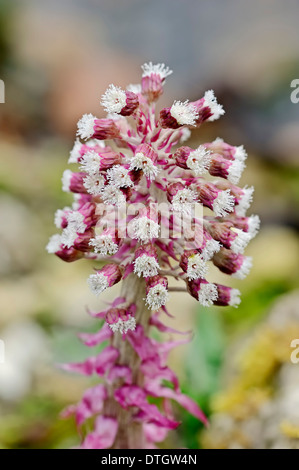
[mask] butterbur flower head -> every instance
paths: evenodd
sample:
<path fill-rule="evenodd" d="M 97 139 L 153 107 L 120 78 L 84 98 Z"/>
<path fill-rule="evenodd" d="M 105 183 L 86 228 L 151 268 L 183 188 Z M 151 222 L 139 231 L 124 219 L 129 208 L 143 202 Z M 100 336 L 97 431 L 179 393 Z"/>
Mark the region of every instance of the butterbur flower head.
<path fill-rule="evenodd" d="M 72 211 L 73 210 L 69 207 L 65 207 L 64 209 L 58 209 L 55 213 L 54 219 L 54 223 L 57 228 L 63 228 L 63 229 L 67 227 L 68 223 L 67 217 L 68 213 Z"/>
<path fill-rule="evenodd" d="M 83 259 L 91 259 L 94 269 L 86 281 L 95 297 L 114 285 L 118 296 L 102 311 L 88 311 L 90 315 L 104 322 L 98 332 L 79 334 L 86 346 L 100 349 L 82 362 L 63 365 L 64 370 L 102 378 L 103 382 L 87 390 L 79 403 L 68 408 L 63 416 L 74 415 L 81 437 L 80 449 L 120 448 L 148 448 L 163 440 L 169 431 L 176 429 L 179 424 L 172 410 L 173 400 L 205 424 L 206 418 L 196 403 L 181 392 L 178 377 L 167 365 L 167 355 L 172 348 L 190 340 L 189 334 L 182 340 L 158 341 L 151 337 L 150 329 L 155 328 L 161 333 L 172 336 L 178 333 L 172 326 L 163 322 L 163 315 L 168 314 L 167 305 L 170 293 L 191 296 L 204 307 L 217 306 L 237 307 L 240 302 L 240 293 L 238 289 L 214 282 L 212 265 L 227 275 L 242 279 L 249 273 L 252 259 L 244 254 L 247 244 L 257 233 L 260 222 L 257 215 L 247 216 L 254 188 L 238 186 L 247 155 L 243 145 L 231 145 L 219 138 L 192 148 L 186 143 L 192 130 L 220 118 L 225 112 L 210 89 L 197 100 L 192 102 L 185 98 L 159 110 L 156 102 L 161 95 L 167 78 L 172 72 L 166 65 L 149 62 L 142 66 L 141 84 L 130 85 L 125 89 L 111 84 L 102 95 L 101 103 L 108 115 L 100 120 L 92 114 L 84 114 L 78 123 L 77 137 L 68 159 L 73 168 L 64 172 L 61 185 L 71 199 L 69 205 L 55 214 L 55 224 L 59 232 L 50 238 L 47 250 L 67 262 Z M 173 284 L 168 286 L 168 277 L 173 278 Z"/>
<path fill-rule="evenodd" d="M 235 253 L 232 251 L 225 248 L 221 248 L 213 257 L 213 263 L 223 272 L 232 276 L 240 279 L 244 279 L 249 273 L 252 265 L 251 257 L 245 256 L 239 253 Z"/>
<path fill-rule="evenodd" d="M 134 331 L 136 327 L 136 321 L 132 313 L 129 309 L 127 310 L 123 308 L 111 308 L 106 314 L 106 321 L 113 333 L 118 331 L 122 334 L 126 334 L 130 330 Z"/>
<path fill-rule="evenodd" d="M 217 301 L 218 295 L 217 287 L 215 284 L 211 283 L 204 279 L 192 279 L 187 283 L 189 293 L 197 300 L 198 300 L 201 305 L 205 307 L 208 307 L 212 305 Z"/>
<path fill-rule="evenodd" d="M 136 251 L 134 263 L 134 273 L 140 277 L 142 276 L 146 278 L 148 277 L 152 277 L 158 274 L 160 267 L 158 262 L 158 258 L 157 251 L 154 245 L 150 243 L 140 246 Z"/>
<path fill-rule="evenodd" d="M 197 113 L 196 122 L 197 128 L 205 121 L 213 121 L 219 119 L 225 112 L 222 105 L 218 104 L 218 103 L 213 90 L 208 90 L 201 99 L 191 103 L 195 109 Z"/>
<path fill-rule="evenodd" d="M 117 138 L 119 135 L 119 131 L 115 123 L 112 119 L 98 119 L 91 114 L 84 114 L 78 123 L 77 135 L 81 138 L 85 140 L 92 138 L 101 140 Z"/>
<path fill-rule="evenodd" d="M 161 110 L 160 115 L 160 120 L 162 128 L 169 128 L 176 129 L 182 126 L 186 125 L 191 126 L 195 126 L 198 114 L 195 107 L 187 100 L 183 102 L 179 101 L 174 101 L 173 105 L 169 108 L 165 108 Z"/>
<path fill-rule="evenodd" d="M 215 284 L 217 288 L 217 294 L 218 294 L 216 302 L 215 300 L 215 305 L 224 306 L 228 306 L 237 307 L 240 303 L 241 302 L 240 297 L 240 291 L 237 289 L 222 285 L 218 284 Z"/>
<path fill-rule="evenodd" d="M 213 176 L 217 177 L 221 177 L 229 180 L 231 183 L 236 184 L 239 182 L 242 173 L 245 167 L 244 163 L 239 160 L 229 160 L 222 156 L 218 154 L 211 154 L 211 160 L 209 169 L 209 173 Z"/>
<path fill-rule="evenodd" d="M 204 242 L 202 247 L 200 250 L 202 259 L 205 261 L 208 261 L 212 259 L 215 253 L 219 251 L 221 246 L 219 241 L 218 241 L 213 238 L 205 231 L 204 232 Z"/>
<path fill-rule="evenodd" d="M 107 170 L 111 168 L 115 165 L 121 164 L 121 155 L 109 149 L 103 149 L 99 150 L 91 149 L 83 155 L 80 161 L 80 169 L 89 175 L 99 175 L 99 172 L 103 170 Z"/>
<path fill-rule="evenodd" d="M 142 94 L 147 97 L 149 102 L 153 102 L 157 100 L 163 92 L 163 87 L 166 77 L 172 74 L 172 71 L 164 64 L 153 64 L 150 62 L 146 63 L 142 66 L 143 74 L 142 72 L 141 86 Z"/>
<path fill-rule="evenodd" d="M 90 288 L 93 293 L 97 296 L 103 292 L 103 291 L 119 282 L 122 277 L 122 270 L 118 265 L 114 264 L 106 264 L 103 268 L 99 270 L 94 274 L 90 275 L 87 281 Z"/>
<path fill-rule="evenodd" d="M 216 217 L 225 217 L 226 215 L 234 210 L 235 200 L 229 189 L 225 190 L 220 190 L 212 183 L 205 182 L 196 187 L 197 194 L 199 200 L 204 206 L 209 208 L 215 213 Z"/>
<path fill-rule="evenodd" d="M 154 239 L 159 237 L 160 227 L 158 217 L 156 210 L 153 206 L 149 206 L 151 207 L 146 207 L 140 210 L 138 215 L 133 221 L 133 231 L 134 229 L 133 237 L 142 242 L 146 243 Z"/>
<path fill-rule="evenodd" d="M 239 228 L 237 225 L 237 228 L 244 229 L 245 232 L 248 232 L 252 239 L 253 238 L 257 235 L 260 227 L 260 219 L 258 215 L 252 215 L 254 216 L 247 217 L 243 217 L 243 220 L 245 220 L 245 223 L 243 227 L 242 224 Z"/>
<path fill-rule="evenodd" d="M 64 247 L 70 248 L 74 243 L 79 234 L 83 234 L 87 228 L 87 224 L 85 223 L 85 219 L 84 214 L 78 211 L 69 211 L 66 216 L 67 224 L 63 231 L 61 235 L 61 240 Z"/>
<path fill-rule="evenodd" d="M 84 114 L 77 124 L 78 129 L 77 130 L 77 135 L 81 138 L 85 140 L 90 138 L 94 135 L 95 131 L 94 130 L 95 122 L 97 118 L 93 115 L 90 113 L 88 114 Z"/>
<path fill-rule="evenodd" d="M 89 243 L 93 248 L 95 252 L 101 255 L 106 256 L 110 256 L 116 254 L 118 250 L 121 241 L 118 235 L 116 230 L 107 228 L 99 235 L 97 235 L 93 238 L 91 238 Z"/>
<path fill-rule="evenodd" d="M 233 146 L 225 142 L 224 141 L 224 140 L 220 138 L 216 138 L 213 142 L 207 144 L 209 149 L 216 153 L 220 154 L 226 158 L 230 160 L 238 160 L 244 162 L 246 162 L 245 161 L 247 157 L 247 153 L 243 145 L 237 146 Z"/>
<path fill-rule="evenodd" d="M 150 145 L 146 144 L 141 144 L 136 148 L 135 153 L 130 162 L 130 170 L 142 170 L 145 176 L 151 180 L 155 179 L 158 173 L 158 167 L 156 163 L 158 155 L 156 151 L 154 151 Z"/>
<path fill-rule="evenodd" d="M 188 280 L 193 280 L 206 277 L 207 271 L 207 265 L 204 259 L 201 255 L 197 250 L 190 250 L 184 252 L 181 257 L 180 262 L 180 266 L 185 273 L 187 274 Z"/>
<path fill-rule="evenodd" d="M 89 174 L 84 177 L 83 182 L 84 187 L 87 193 L 88 193 L 94 196 L 99 196 L 104 188 L 105 184 L 105 179 L 103 175 L 99 174 Z"/>
<path fill-rule="evenodd" d="M 129 170 L 120 165 L 116 165 L 107 170 L 107 177 L 109 184 L 116 187 L 117 188 L 125 188 L 132 187 L 134 184 L 130 176 L 129 171 Z"/>
<path fill-rule="evenodd" d="M 168 283 L 167 278 L 158 275 L 148 279 L 146 283 L 146 303 L 150 309 L 154 310 L 158 310 L 158 309 L 166 304 L 169 296 L 168 291 Z"/>
<path fill-rule="evenodd" d="M 66 248 L 63 244 L 60 234 L 54 234 L 50 239 L 46 247 L 47 250 L 49 254 L 54 254 L 60 258 L 64 261 L 69 262 L 76 261 L 82 258 L 83 257 L 83 253 L 75 248 L 74 247 Z"/>
<path fill-rule="evenodd" d="M 235 227 L 234 223 L 231 221 L 220 222 L 220 221 L 211 222 L 206 222 L 206 226 L 214 239 L 219 241 L 224 247 L 230 249 L 236 253 L 242 253 L 251 239 L 252 237 L 250 233 Z"/>
<path fill-rule="evenodd" d="M 182 168 L 191 170 L 195 176 L 199 176 L 206 173 L 210 165 L 210 151 L 205 148 L 205 147 L 201 145 L 196 149 L 194 150 L 187 146 L 179 148 L 175 153 L 176 162 L 178 166 Z"/>
<path fill-rule="evenodd" d="M 80 169 L 90 175 L 97 174 L 100 170 L 100 166 L 101 162 L 100 155 L 94 150 L 90 150 L 83 156 L 80 162 Z"/>
<path fill-rule="evenodd" d="M 249 187 L 245 186 L 242 190 L 242 194 L 238 201 L 238 205 L 236 207 L 236 214 L 242 216 L 244 216 L 249 208 L 253 198 L 254 188 L 255 187 Z"/>
<path fill-rule="evenodd" d="M 191 214 L 192 209 L 196 200 L 197 200 L 197 196 L 196 192 L 188 188 L 185 188 L 183 184 L 178 182 L 179 183 L 171 183 L 167 188 L 167 197 L 169 201 L 172 205 L 172 209 L 178 212 L 182 212 L 187 214 Z"/>
<path fill-rule="evenodd" d="M 80 159 L 82 155 L 81 152 L 82 145 L 79 139 L 77 138 L 74 143 L 74 145 L 71 151 L 70 152 L 68 163 L 77 163 Z"/>
<path fill-rule="evenodd" d="M 118 187 L 113 184 L 109 184 L 105 186 L 104 187 L 101 192 L 101 197 L 104 203 L 108 205 L 112 205 L 118 207 L 124 204 L 126 200 L 125 193 L 118 188 Z"/>
<path fill-rule="evenodd" d="M 121 89 L 121 88 L 111 84 L 103 95 L 101 103 L 105 110 L 109 113 L 115 113 L 119 114 L 123 116 L 129 116 L 135 111 L 139 104 L 138 96 L 134 92 Z"/>

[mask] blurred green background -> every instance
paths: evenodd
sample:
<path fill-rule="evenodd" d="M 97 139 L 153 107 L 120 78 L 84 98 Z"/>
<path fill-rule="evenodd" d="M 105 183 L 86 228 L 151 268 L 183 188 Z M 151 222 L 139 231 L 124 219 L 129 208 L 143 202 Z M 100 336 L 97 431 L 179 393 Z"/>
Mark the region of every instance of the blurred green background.
<path fill-rule="evenodd" d="M 0 338 L 6 342 L 6 361 L 0 365 L 0 448 L 65 448 L 77 443 L 74 422 L 60 420 L 59 413 L 63 406 L 77 400 L 89 381 L 62 373 L 55 366 L 57 362 L 82 359 L 89 353 L 76 338 L 76 332 L 97 330 L 98 325 L 86 315 L 85 306 L 100 306 L 88 291 L 85 280 L 92 267 L 87 261 L 69 265 L 46 253 L 44 248 L 50 235 L 55 232 L 53 217 L 55 210 L 70 203 L 70 197 L 61 191 L 61 175 L 66 166 L 78 119 L 85 111 L 101 116 L 100 97 L 110 82 L 122 86 L 139 81 L 140 65 L 146 61 L 165 62 L 175 72 L 168 80 L 161 107 L 175 99 L 196 99 L 211 87 L 227 112 L 221 120 L 205 126 L 192 137 L 194 145 L 220 136 L 234 145 L 244 144 L 250 156 L 241 183 L 256 185 L 255 199 L 250 213 L 259 213 L 263 228 L 246 252 L 254 257 L 254 266 L 247 280 L 235 284 L 242 292 L 242 303 L 238 309 L 200 308 L 193 299 L 178 296 L 170 307 L 175 316 L 172 326 L 195 331 L 193 342 L 172 353 L 171 364 L 180 377 L 183 390 L 199 401 L 211 420 L 211 427 L 204 432 L 200 423 L 178 408 L 178 417 L 183 423 L 177 432 L 171 434 L 164 446 L 170 448 L 299 448 L 299 364 L 290 363 L 290 340 L 299 337 L 299 262 L 299 106 L 290 101 L 290 82 L 299 76 L 299 35 L 297 22 L 299 7 L 298 1 L 183 0 L 80 0 L 26 1 L 0 0 L 0 77 L 5 83 L 5 104 L 0 104 L 0 251 L 1 301 Z M 220 283 L 224 277 L 215 273 Z"/>

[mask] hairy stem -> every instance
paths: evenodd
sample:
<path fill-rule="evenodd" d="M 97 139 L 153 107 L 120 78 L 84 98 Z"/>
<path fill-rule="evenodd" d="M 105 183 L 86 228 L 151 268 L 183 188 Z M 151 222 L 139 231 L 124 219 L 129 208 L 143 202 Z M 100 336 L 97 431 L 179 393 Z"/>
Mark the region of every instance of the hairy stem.
<path fill-rule="evenodd" d="M 103 414 L 118 418 L 118 432 L 114 443 L 113 448 L 118 449 L 136 449 L 144 447 L 144 436 L 141 424 L 132 421 L 132 416 L 133 412 L 129 410 L 125 410 L 114 400 L 113 396 L 114 390 L 121 385 L 116 382 L 110 387 L 108 400 L 105 402 Z M 133 275 L 129 275 L 122 283 L 121 297 L 125 297 L 128 303 L 135 303 L 137 307 L 136 314 L 136 323 L 142 325 L 146 334 L 149 328 L 149 320 L 151 312 L 146 306 L 144 301 L 145 293 L 145 284 L 143 279 Z M 139 370 L 140 360 L 127 339 L 123 340 L 121 334 L 115 334 L 112 341 L 112 345 L 118 349 L 120 353 L 118 364 L 126 365 L 131 368 L 133 377 L 133 384 L 141 386 L 143 378 Z"/>

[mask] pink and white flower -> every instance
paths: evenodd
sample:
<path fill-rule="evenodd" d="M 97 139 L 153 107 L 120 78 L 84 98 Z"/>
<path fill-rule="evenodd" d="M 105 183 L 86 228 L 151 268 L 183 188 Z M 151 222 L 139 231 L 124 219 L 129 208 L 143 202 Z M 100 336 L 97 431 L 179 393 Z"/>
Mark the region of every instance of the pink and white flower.
<path fill-rule="evenodd" d="M 61 231 L 50 238 L 46 249 L 68 263 L 84 258 L 100 264 L 86 282 L 97 297 L 106 289 L 120 283 L 120 294 L 105 309 L 87 313 L 104 323 L 98 331 L 80 334 L 79 338 L 88 347 L 103 345 L 101 351 L 80 362 L 61 365 L 65 371 L 100 378 L 104 382 L 87 389 L 80 402 L 65 409 L 64 417 L 74 415 L 81 438 L 80 449 L 120 448 L 152 448 L 180 424 L 172 412 L 172 401 L 176 402 L 205 424 L 207 420 L 197 403 L 181 392 L 178 377 L 167 365 L 168 355 L 173 348 L 190 341 L 192 332 L 183 332 L 180 341 L 171 337 L 179 332 L 163 319 L 164 314 L 171 316 L 166 308 L 170 292 L 189 294 L 203 306 L 239 306 L 240 290 L 205 279 L 211 263 L 223 273 L 242 279 L 250 272 L 251 258 L 243 254 L 248 243 L 258 232 L 260 221 L 257 215 L 247 216 L 254 188 L 237 186 L 247 155 L 243 146 L 233 146 L 219 139 L 199 145 L 194 149 L 185 145 L 178 147 L 190 137 L 190 128 L 215 120 L 224 114 L 223 106 L 218 103 L 211 89 L 196 101 L 176 101 L 156 113 L 156 102 L 163 92 L 166 78 L 173 72 L 164 65 L 150 62 L 142 66 L 141 85 L 130 85 L 125 89 L 111 84 L 102 96 L 101 102 L 108 114 L 107 118 L 99 119 L 91 114 L 85 114 L 78 122 L 77 139 L 70 153 L 69 164 L 77 164 L 79 171 L 66 170 L 63 175 L 63 190 L 72 193 L 73 199 L 69 206 L 55 213 L 55 225 Z M 159 341 L 148 332 L 152 327 L 172 338 Z M 168 277 L 175 282 L 168 287 Z M 88 419 L 88 431 L 84 425 Z"/>
<path fill-rule="evenodd" d="M 99 270 L 94 274 L 90 275 L 87 281 L 90 288 L 93 293 L 97 296 L 103 292 L 103 291 L 119 282 L 122 277 L 122 270 L 118 265 L 114 264 L 106 264 L 103 268 Z"/>
<path fill-rule="evenodd" d="M 134 92 L 126 90 L 122 90 L 121 88 L 111 84 L 110 85 L 104 94 L 103 94 L 101 103 L 105 110 L 109 113 L 115 113 L 119 114 L 123 116 L 128 116 L 132 114 L 136 109 L 139 105 L 138 96 Z"/>

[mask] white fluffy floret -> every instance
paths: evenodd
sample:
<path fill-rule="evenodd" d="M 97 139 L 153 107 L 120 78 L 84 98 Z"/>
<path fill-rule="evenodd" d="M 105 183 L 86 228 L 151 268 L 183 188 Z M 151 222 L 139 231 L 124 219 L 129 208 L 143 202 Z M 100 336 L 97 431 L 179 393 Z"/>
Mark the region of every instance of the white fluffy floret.
<path fill-rule="evenodd" d="M 118 249 L 118 245 L 114 242 L 112 236 L 107 234 L 103 234 L 105 235 L 98 235 L 90 240 L 89 245 L 93 247 L 95 252 L 98 253 L 103 256 L 111 256 L 117 253 Z"/>
<path fill-rule="evenodd" d="M 80 151 L 82 144 L 79 139 L 76 139 L 74 143 L 74 145 L 71 151 L 70 152 L 70 156 L 69 158 L 68 163 L 77 163 L 81 156 Z"/>
<path fill-rule="evenodd" d="M 230 292 L 230 297 L 229 306 L 236 307 L 241 303 L 240 295 L 240 291 L 238 289 L 233 288 Z"/>
<path fill-rule="evenodd" d="M 243 189 L 243 193 L 244 193 L 241 197 L 238 204 L 235 209 L 237 217 L 238 216 L 245 216 L 246 212 L 250 206 L 251 203 L 253 198 L 254 188 L 253 186 L 249 187 L 246 185 Z"/>
<path fill-rule="evenodd" d="M 106 204 L 115 206 L 120 207 L 121 205 L 126 203 L 126 199 L 124 195 L 121 190 L 116 187 L 116 186 L 109 184 L 104 187 L 101 193 L 101 197 L 104 203 Z"/>
<path fill-rule="evenodd" d="M 73 210 L 69 207 L 65 207 L 64 209 L 59 209 L 55 212 L 54 219 L 54 223 L 57 228 L 61 228 L 62 227 L 62 223 L 64 218 L 66 219 L 67 218 L 67 214 Z"/>
<path fill-rule="evenodd" d="M 116 165 L 107 170 L 107 179 L 109 180 L 109 184 L 118 188 L 123 188 L 130 187 L 134 186 L 134 184 L 130 177 L 129 172 L 129 170 L 120 165 Z"/>
<path fill-rule="evenodd" d="M 126 88 L 126 90 L 132 92 L 136 94 L 140 94 L 142 89 L 141 88 L 141 84 L 129 84 Z"/>
<path fill-rule="evenodd" d="M 99 174 L 89 174 L 84 178 L 83 183 L 83 184 L 89 194 L 91 194 L 95 196 L 99 196 L 101 194 L 102 190 L 104 187 L 105 180 L 103 176 Z"/>
<path fill-rule="evenodd" d="M 204 98 L 205 102 L 205 106 L 207 106 L 211 109 L 212 115 L 212 116 L 208 118 L 208 121 L 213 121 L 219 119 L 225 112 L 222 105 L 218 104 L 218 103 L 213 90 L 209 90 L 205 92 Z"/>
<path fill-rule="evenodd" d="M 214 255 L 216 253 L 219 251 L 221 246 L 219 242 L 213 239 L 207 241 L 203 250 L 202 251 L 201 255 L 203 260 L 206 261 L 210 260 Z"/>
<path fill-rule="evenodd" d="M 71 180 L 73 172 L 71 170 L 67 169 L 63 172 L 62 181 L 62 190 L 65 192 L 70 192 L 70 188 Z"/>
<path fill-rule="evenodd" d="M 99 295 L 105 290 L 109 287 L 108 279 L 107 278 L 104 274 L 100 273 L 95 273 L 97 274 L 93 274 L 88 277 L 87 282 L 92 292 L 97 296 Z"/>
<path fill-rule="evenodd" d="M 155 179 L 159 171 L 157 167 L 151 159 L 146 156 L 141 152 L 137 152 L 132 158 L 130 162 L 130 170 L 142 170 L 145 176 L 149 178 L 151 180 Z"/>
<path fill-rule="evenodd" d="M 213 305 L 214 301 L 216 301 L 218 297 L 218 292 L 217 287 L 215 284 L 209 283 L 205 284 L 201 283 L 200 289 L 198 293 L 198 300 L 204 307 L 208 307 L 212 305 Z"/>
<path fill-rule="evenodd" d="M 153 310 L 157 310 L 167 303 L 169 296 L 168 289 L 167 291 L 166 287 L 160 284 L 157 284 L 150 289 L 146 297 L 146 303 L 149 307 L 149 308 Z"/>
<path fill-rule="evenodd" d="M 194 254 L 189 257 L 188 262 L 187 272 L 187 276 L 189 280 L 194 280 L 205 277 L 207 273 L 207 265 L 204 260 L 203 260 L 199 254 Z"/>
<path fill-rule="evenodd" d="M 92 174 L 98 174 L 98 173 L 100 169 L 101 160 L 100 156 L 96 151 L 92 150 L 90 150 L 83 156 L 80 162 L 80 168 L 82 171 L 87 173 L 91 175 Z"/>
<path fill-rule="evenodd" d="M 233 231 L 236 235 L 236 236 L 232 242 L 230 248 L 233 252 L 238 253 L 243 253 L 246 247 L 252 238 L 250 234 L 232 226 L 231 231 Z"/>
<path fill-rule="evenodd" d="M 251 269 L 252 265 L 252 257 L 247 256 L 246 258 L 245 256 L 241 266 L 240 267 L 232 276 L 238 279 L 245 279 L 246 277 L 249 273 Z"/>
<path fill-rule="evenodd" d="M 192 170 L 195 176 L 199 176 L 207 172 L 207 171 L 209 167 L 211 158 L 210 155 L 210 151 L 206 149 L 202 144 L 198 148 L 190 152 L 189 156 L 186 162 L 187 166 Z"/>
<path fill-rule="evenodd" d="M 226 216 L 228 212 L 232 212 L 234 208 L 235 200 L 234 196 L 231 194 L 229 189 L 227 189 L 227 190 L 219 192 L 217 197 L 216 198 L 213 203 L 213 212 L 214 210 L 216 216 L 218 217 L 222 217 Z"/>
<path fill-rule="evenodd" d="M 46 247 L 47 252 L 51 254 L 53 254 L 61 250 L 61 246 L 62 242 L 61 239 L 61 235 L 57 234 L 56 234 L 52 236 L 51 236 L 48 243 Z"/>
<path fill-rule="evenodd" d="M 255 237 L 257 234 L 259 230 L 260 226 L 260 219 L 258 215 L 253 215 L 248 218 L 248 232 L 251 237 L 251 239 Z"/>
<path fill-rule="evenodd" d="M 68 248 L 70 248 L 74 243 L 79 233 L 84 233 L 87 226 L 84 222 L 84 215 L 77 211 L 71 211 L 65 215 L 68 223 L 67 227 L 63 231 L 61 237 L 62 244 Z"/>
<path fill-rule="evenodd" d="M 128 320 L 124 321 L 120 319 L 115 323 L 109 324 L 108 325 L 115 334 L 118 330 L 121 334 L 125 334 L 130 330 L 134 331 L 136 327 L 136 321 L 134 317 L 130 316 Z"/>
<path fill-rule="evenodd" d="M 146 243 L 147 242 L 154 238 L 158 238 L 160 229 L 160 225 L 153 220 L 145 216 L 141 216 L 143 217 L 137 217 L 133 220 L 133 224 L 134 238 Z"/>
<path fill-rule="evenodd" d="M 238 160 L 242 162 L 246 162 L 245 161 L 247 157 L 248 156 L 246 151 L 243 145 L 235 147 L 235 152 L 234 157 L 237 161 Z"/>
<path fill-rule="evenodd" d="M 184 213 L 188 215 L 191 215 L 192 209 L 196 200 L 197 200 L 197 196 L 195 192 L 187 188 L 180 190 L 173 196 L 172 203 L 172 207 L 174 211 L 180 212 Z"/>
<path fill-rule="evenodd" d="M 228 169 L 228 177 L 227 179 L 233 184 L 238 184 L 239 181 L 245 166 L 244 162 L 243 162 L 239 160 L 234 160 Z"/>
<path fill-rule="evenodd" d="M 181 125 L 195 125 L 198 114 L 195 107 L 194 106 L 190 104 L 188 100 L 184 102 L 178 101 L 174 101 L 174 102 L 170 109 L 170 113 L 173 118 L 176 119 L 177 123 Z"/>
<path fill-rule="evenodd" d="M 161 79 L 162 80 L 166 79 L 165 78 L 173 73 L 171 69 L 163 63 L 154 64 L 151 62 L 147 63 L 146 63 L 141 66 L 142 70 L 143 70 L 142 77 L 148 77 L 152 75 L 153 74 L 159 75 Z"/>
<path fill-rule="evenodd" d="M 149 256 L 145 254 L 143 254 L 135 259 L 134 264 L 134 273 L 139 277 L 143 276 L 144 277 L 152 277 L 158 274 L 159 266 L 158 262 L 157 261 L 153 256 Z"/>
<path fill-rule="evenodd" d="M 101 104 L 108 113 L 120 113 L 122 109 L 126 106 L 126 94 L 124 90 L 123 90 L 119 87 L 112 84 L 110 84 L 108 88 L 104 94 L 102 95 L 102 99 Z"/>
<path fill-rule="evenodd" d="M 97 119 L 95 116 L 90 113 L 88 114 L 84 114 L 80 120 L 78 121 L 77 128 L 77 135 L 83 139 L 86 140 L 92 137 L 94 133 L 94 123 L 95 119 Z"/>

